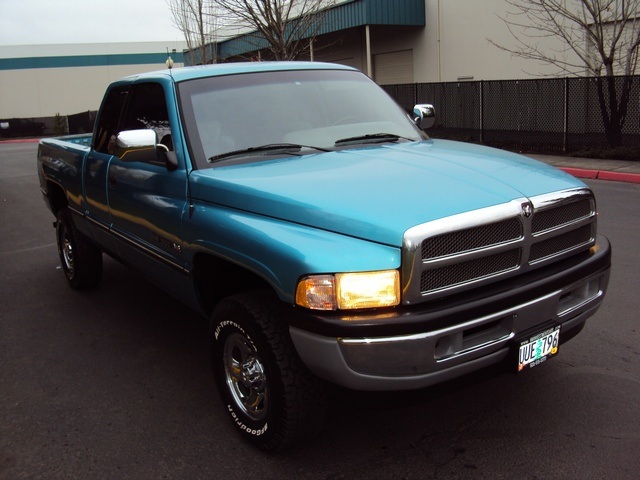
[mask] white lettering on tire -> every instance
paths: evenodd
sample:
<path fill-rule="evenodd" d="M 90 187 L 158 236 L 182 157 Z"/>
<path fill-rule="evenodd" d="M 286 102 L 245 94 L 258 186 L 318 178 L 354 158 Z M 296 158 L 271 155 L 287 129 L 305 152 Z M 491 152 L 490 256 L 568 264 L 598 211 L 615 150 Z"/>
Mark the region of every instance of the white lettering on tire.
<path fill-rule="evenodd" d="M 251 339 L 249 336 L 242 327 L 235 322 L 233 321 L 227 320 L 223 320 L 225 321 L 220 322 L 216 328 L 214 334 L 216 340 L 218 340 L 221 331 L 224 327 L 229 326 L 235 327 L 237 329 L 241 332 L 251 341 Z"/>
<path fill-rule="evenodd" d="M 232 405 L 227 405 L 228 410 L 233 420 L 242 431 L 245 431 L 250 434 L 256 436 L 261 436 L 267 431 L 268 427 L 268 423 L 265 423 L 263 427 L 259 430 L 250 428 L 245 424 L 241 420 L 238 416 L 234 411 Z"/>
<path fill-rule="evenodd" d="M 261 436 L 268 430 L 268 422 L 264 424 L 262 428 L 258 429 L 254 429 L 247 426 L 239 417 L 234 410 L 232 405 L 228 404 L 227 408 L 233 420 L 240 429 L 241 430 L 255 436 Z M 222 330 L 228 326 L 233 327 L 241 332 L 253 344 L 251 338 L 241 326 L 235 322 L 230 320 L 224 320 L 217 325 L 214 334 L 216 340 L 218 340 Z"/>

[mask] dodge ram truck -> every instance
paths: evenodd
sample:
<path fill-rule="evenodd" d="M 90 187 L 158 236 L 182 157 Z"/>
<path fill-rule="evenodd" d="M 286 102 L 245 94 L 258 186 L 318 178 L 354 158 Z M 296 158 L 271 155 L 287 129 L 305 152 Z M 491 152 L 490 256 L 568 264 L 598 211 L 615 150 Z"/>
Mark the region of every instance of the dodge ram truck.
<path fill-rule="evenodd" d="M 259 62 L 173 69 L 127 77 L 108 86 L 92 135 L 41 139 L 37 166 L 42 194 L 53 215 L 61 267 L 71 288 L 94 288 L 101 281 L 103 253 L 119 260 L 209 319 L 212 367 L 228 416 L 241 435 L 264 450 L 276 451 L 313 435 L 324 423 L 327 384 L 358 391 L 404 391 L 426 387 L 497 364 L 511 365 L 515 371 L 529 369 L 558 354 L 560 345 L 578 333 L 603 302 L 610 274 L 611 246 L 596 230 L 597 212 L 593 193 L 585 184 L 562 171 L 519 155 L 481 146 L 429 138 L 424 131 L 434 120 L 434 107 L 420 103 L 409 115 L 363 73 L 346 66 L 312 62 Z"/>

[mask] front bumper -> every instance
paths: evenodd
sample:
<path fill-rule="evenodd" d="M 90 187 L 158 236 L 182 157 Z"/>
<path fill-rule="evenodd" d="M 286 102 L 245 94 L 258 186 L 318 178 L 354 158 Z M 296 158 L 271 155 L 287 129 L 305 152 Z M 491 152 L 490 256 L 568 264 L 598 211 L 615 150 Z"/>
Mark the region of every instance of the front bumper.
<path fill-rule="evenodd" d="M 335 315 L 322 315 L 292 310 L 290 332 L 299 355 L 311 371 L 327 381 L 356 390 L 402 390 L 419 388 L 442 382 L 505 360 L 516 339 L 526 332 L 534 332 L 550 324 L 561 324 L 561 341 L 580 329 L 588 317 L 594 314 L 602 303 L 609 281 L 612 248 L 605 237 L 599 235 L 596 246 L 588 253 L 534 273 L 476 292 L 468 292 L 462 297 L 433 302 L 414 308 L 399 309 L 384 313 L 347 316 Z"/>

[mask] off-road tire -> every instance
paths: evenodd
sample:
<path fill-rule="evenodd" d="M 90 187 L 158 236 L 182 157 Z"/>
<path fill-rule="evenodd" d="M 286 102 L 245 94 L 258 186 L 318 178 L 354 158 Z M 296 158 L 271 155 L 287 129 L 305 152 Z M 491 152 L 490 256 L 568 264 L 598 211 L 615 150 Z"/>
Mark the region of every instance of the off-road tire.
<path fill-rule="evenodd" d="M 227 412 L 236 428 L 245 439 L 266 451 L 278 451 L 315 436 L 322 426 L 326 415 L 326 395 L 322 382 L 310 373 L 300 359 L 292 343 L 287 326 L 281 317 L 280 301 L 271 292 L 259 291 L 234 295 L 222 300 L 212 314 L 210 329 L 212 363 L 217 383 Z"/>
<path fill-rule="evenodd" d="M 95 244 L 76 229 L 68 209 L 63 208 L 58 212 L 56 226 L 56 236 L 59 255 L 62 269 L 70 286 L 75 289 L 80 290 L 91 288 L 99 284 L 102 278 L 103 267 L 102 252 Z"/>

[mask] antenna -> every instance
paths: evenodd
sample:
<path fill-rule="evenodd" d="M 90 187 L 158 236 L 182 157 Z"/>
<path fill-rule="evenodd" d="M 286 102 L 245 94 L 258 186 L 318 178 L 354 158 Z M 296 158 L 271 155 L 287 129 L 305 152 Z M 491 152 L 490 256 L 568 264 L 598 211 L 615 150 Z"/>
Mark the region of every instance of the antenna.
<path fill-rule="evenodd" d="M 171 70 L 173 67 L 174 62 L 169 53 L 168 47 L 166 48 L 167 52 L 167 56 L 166 65 L 169 70 Z"/>

